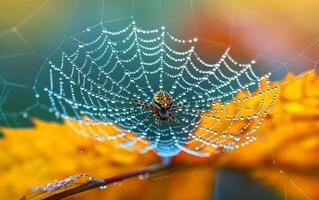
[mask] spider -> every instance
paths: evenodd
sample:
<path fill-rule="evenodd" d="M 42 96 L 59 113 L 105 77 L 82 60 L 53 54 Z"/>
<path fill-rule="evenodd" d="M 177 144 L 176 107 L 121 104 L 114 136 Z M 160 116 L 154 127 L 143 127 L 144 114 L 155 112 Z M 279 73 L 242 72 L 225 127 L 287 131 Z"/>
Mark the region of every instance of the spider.
<path fill-rule="evenodd" d="M 144 108 L 151 111 L 151 113 L 147 116 L 146 121 L 150 121 L 152 116 L 156 114 L 156 123 L 158 127 L 160 127 L 162 121 L 173 122 L 178 122 L 178 121 L 172 114 L 172 113 L 180 110 L 186 103 L 187 102 L 183 102 L 173 106 L 173 99 L 171 95 L 164 91 L 159 91 L 154 94 L 152 101 L 153 100 L 154 105 L 149 104 L 145 102 L 138 100 L 134 100 L 135 103 Z"/>

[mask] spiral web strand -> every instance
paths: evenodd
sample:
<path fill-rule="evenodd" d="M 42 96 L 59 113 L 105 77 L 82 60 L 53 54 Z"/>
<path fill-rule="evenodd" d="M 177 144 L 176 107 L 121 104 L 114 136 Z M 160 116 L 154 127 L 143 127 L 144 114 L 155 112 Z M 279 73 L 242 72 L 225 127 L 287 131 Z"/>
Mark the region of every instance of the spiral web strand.
<path fill-rule="evenodd" d="M 135 21 L 131 21 L 124 28 L 116 31 L 112 30 L 102 23 L 86 29 L 82 33 L 64 40 L 63 44 L 49 59 L 41 73 L 41 77 L 48 78 L 44 83 L 38 83 L 36 96 L 40 101 L 48 106 L 50 112 L 55 113 L 56 117 L 64 119 L 79 133 L 86 136 L 92 136 L 99 140 L 112 140 L 122 147 L 135 148 L 143 152 L 153 149 L 161 156 L 166 157 L 175 155 L 181 151 L 200 156 L 209 156 L 211 149 L 221 148 L 231 150 L 247 144 L 256 139 L 253 134 L 272 107 L 274 102 L 276 88 L 270 88 L 268 80 L 269 74 L 262 76 L 257 75 L 252 68 L 255 61 L 245 64 L 240 64 L 231 57 L 228 48 L 216 63 L 210 64 L 204 61 L 196 52 L 195 46 L 197 38 L 186 40 L 177 38 L 171 34 L 163 27 L 147 30 L 138 27 Z M 186 104 L 180 110 L 174 113 L 179 122 L 164 122 L 161 127 L 156 126 L 154 117 L 150 123 L 145 120 L 151 112 L 136 105 L 133 100 L 140 100 L 151 104 L 154 93 L 161 90 L 167 91 L 173 98 L 173 105 Z M 272 99 L 268 103 L 263 99 L 256 113 L 252 108 L 249 114 L 243 114 L 242 109 L 250 110 L 246 103 L 257 97 L 262 97 L 270 94 Z M 230 132 L 235 121 L 240 121 L 244 124 L 239 133 Z M 243 98 L 235 100 L 236 94 L 243 90 L 247 91 Z M 236 106 L 236 112 L 230 111 L 229 105 L 232 100 Z M 250 94 L 258 88 L 259 94 Z M 201 119 L 201 115 L 211 120 Z M 265 82 L 266 86 L 262 86 L 261 82 Z M 248 134 L 242 135 L 243 131 Z"/>

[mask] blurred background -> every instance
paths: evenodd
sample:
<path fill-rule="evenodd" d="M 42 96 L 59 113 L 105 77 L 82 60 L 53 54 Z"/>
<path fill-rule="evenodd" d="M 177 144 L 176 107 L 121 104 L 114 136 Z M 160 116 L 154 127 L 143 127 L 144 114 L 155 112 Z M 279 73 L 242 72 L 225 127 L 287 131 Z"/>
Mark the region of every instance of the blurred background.
<path fill-rule="evenodd" d="M 90 164 L 81 164 L 86 167 L 81 168 L 73 167 L 69 171 L 48 176 L 38 173 L 35 166 L 26 166 L 26 169 L 19 169 L 17 165 L 41 157 L 46 146 L 39 147 L 33 145 L 13 151 L 9 150 L 26 143 L 21 139 L 5 141 L 7 130 L 13 135 L 16 127 L 23 132 L 25 127 L 33 127 L 35 118 L 49 120 L 54 119 L 37 102 L 33 90 L 34 83 L 41 66 L 51 54 L 67 36 L 76 34 L 89 27 L 104 21 L 112 21 L 128 17 L 132 17 L 145 27 L 149 25 L 166 26 L 168 30 L 178 37 L 187 38 L 197 37 L 199 41 L 198 46 L 199 54 L 208 61 L 213 62 L 217 60 L 227 47 L 231 47 L 231 55 L 240 62 L 247 62 L 252 59 L 256 60 L 259 71 L 273 73 L 271 80 L 276 81 L 281 80 L 289 71 L 297 75 L 312 69 L 318 70 L 319 54 L 319 1 L 315 0 L 278 1 L 274 0 L 93 0 L 89 1 L 83 0 L 31 0 L 27 1 L 17 0 L 0 0 L 0 122 L 5 131 L 1 131 L 2 140 L 0 157 L 3 156 L 0 174 L 4 175 L 12 174 L 6 177 L 1 194 L 4 199 L 17 198 L 28 184 L 44 182 L 64 177 L 80 170 L 94 173 L 94 169 Z M 161 176 L 157 180 L 141 184 L 139 180 L 134 180 L 117 187 L 112 194 L 108 191 L 91 192 L 78 198 L 101 198 L 105 195 L 112 199 L 138 199 L 145 192 L 145 199 L 180 199 L 188 191 L 193 191 L 192 199 L 289 199 L 316 199 L 308 196 L 300 186 L 294 187 L 301 194 L 290 196 L 285 184 L 280 184 L 281 189 L 274 189 L 260 180 L 247 177 L 244 172 L 232 169 L 225 169 L 217 170 L 208 168 L 182 172 L 172 178 L 168 175 Z M 73 159 L 86 159 L 91 162 L 96 157 L 96 167 L 105 162 L 122 169 L 121 165 L 126 162 L 123 169 L 128 169 L 130 165 L 139 166 L 158 159 L 153 155 L 147 155 L 146 162 L 142 155 L 131 155 L 131 161 L 122 161 L 127 159 L 100 161 L 106 147 L 99 143 L 102 147 L 94 146 L 94 152 L 86 156 Z M 37 135 L 39 141 L 45 136 L 55 142 L 51 151 L 62 154 L 65 150 L 57 148 L 60 144 L 56 139 L 51 138 L 58 133 Z M 82 140 L 74 146 L 77 152 L 88 149 L 94 144 Z M 31 172 L 29 179 L 18 183 L 13 181 L 24 176 L 24 172 Z M 45 170 L 47 175 L 60 168 L 56 166 Z M 72 162 L 72 153 L 67 155 L 62 162 Z M 25 139 L 32 145 L 36 136 Z M 39 182 L 31 182 L 32 176 L 38 177 Z M 129 196 L 119 195 L 121 191 L 128 191 Z M 312 174 L 317 185 L 318 173 Z M 22 158 L 16 155 L 25 153 L 29 155 Z M 143 191 L 142 187 L 148 187 L 148 192 Z M 103 172 L 95 173 L 99 176 L 104 176 Z M 121 29 L 124 25 L 119 22 L 118 25 Z M 46 132 L 48 128 L 43 128 L 42 131 Z M 31 133 L 33 129 L 26 129 Z M 44 127 L 50 125 L 40 124 Z"/>

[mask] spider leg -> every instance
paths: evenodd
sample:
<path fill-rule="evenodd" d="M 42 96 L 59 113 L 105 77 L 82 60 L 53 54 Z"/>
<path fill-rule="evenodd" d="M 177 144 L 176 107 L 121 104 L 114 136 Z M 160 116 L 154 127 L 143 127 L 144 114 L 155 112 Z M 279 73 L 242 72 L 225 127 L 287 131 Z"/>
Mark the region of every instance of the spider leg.
<path fill-rule="evenodd" d="M 168 110 L 170 112 L 175 112 L 181 110 L 183 106 L 184 107 L 187 103 L 186 102 L 183 102 L 179 103 Z"/>
<path fill-rule="evenodd" d="M 149 114 L 146 118 L 147 119 L 145 119 L 147 123 L 150 123 L 151 119 L 151 117 L 156 113 L 153 112 Z"/>
<path fill-rule="evenodd" d="M 169 114 L 169 116 L 168 121 L 171 122 L 175 122 L 179 123 L 179 121 L 176 117 L 171 114 Z"/>
<path fill-rule="evenodd" d="M 133 100 L 136 104 L 140 106 L 153 112 L 153 113 L 156 112 L 156 108 L 153 106 L 149 104 L 148 104 L 145 102 L 138 100 Z"/>
<path fill-rule="evenodd" d="M 157 114 L 156 124 L 159 128 L 161 125 L 161 120 L 159 116 Z"/>

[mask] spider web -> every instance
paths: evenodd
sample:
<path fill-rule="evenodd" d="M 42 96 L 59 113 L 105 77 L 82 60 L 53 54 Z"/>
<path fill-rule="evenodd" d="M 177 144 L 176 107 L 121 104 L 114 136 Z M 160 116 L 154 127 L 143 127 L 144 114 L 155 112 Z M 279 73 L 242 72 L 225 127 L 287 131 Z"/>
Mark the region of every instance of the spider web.
<path fill-rule="evenodd" d="M 10 91 L 8 88 L 8 85 L 10 85 L 13 83 L 10 83 L 7 81 L 1 76 L 0 77 L 0 115 L 2 119 L 3 117 L 4 124 L 8 127 L 10 127 L 6 117 L 5 113 L 2 108 L 5 103 L 5 102 Z M 1 134 L 0 136 L 1 138 Z"/>
<path fill-rule="evenodd" d="M 174 36 L 163 27 L 151 29 L 142 29 L 131 19 L 123 29 L 117 30 L 112 30 L 112 26 L 101 23 L 85 30 L 79 34 L 67 38 L 60 47 L 48 60 L 41 73 L 41 77 L 49 77 L 48 81 L 43 83 L 37 82 L 37 97 L 49 107 L 49 111 L 55 113 L 56 117 L 78 122 L 86 127 L 79 128 L 70 123 L 79 133 L 88 136 L 93 136 L 100 140 L 121 138 L 121 146 L 127 147 L 136 146 L 137 141 L 146 141 L 144 146 L 140 149 L 141 153 L 154 148 L 160 156 L 167 157 L 175 155 L 182 150 L 198 156 L 208 156 L 209 154 L 201 150 L 203 145 L 215 148 L 222 147 L 229 150 L 236 148 L 241 141 L 240 136 L 231 134 L 233 139 L 228 142 L 218 142 L 213 136 L 222 134 L 215 131 L 213 126 L 209 131 L 211 137 L 205 140 L 195 135 L 194 130 L 202 128 L 200 118 L 201 114 L 211 110 L 213 101 L 228 102 L 241 90 L 253 91 L 260 87 L 259 83 L 270 75 L 262 76 L 257 75 L 252 68 L 255 61 L 241 65 L 231 57 L 228 48 L 216 63 L 210 64 L 204 61 L 196 52 L 196 47 L 197 38 L 187 39 L 180 39 Z M 179 122 L 164 123 L 161 127 L 156 126 L 154 120 L 147 124 L 146 119 L 151 112 L 137 106 L 133 101 L 137 99 L 152 104 L 152 98 L 154 93 L 161 90 L 167 91 L 172 95 L 175 105 L 186 103 L 184 107 L 173 114 Z M 244 121 L 248 117 L 226 114 L 226 118 L 231 122 L 230 127 L 236 119 Z M 109 133 L 100 127 L 118 124 L 118 133 Z M 265 117 L 265 113 L 259 117 L 258 113 L 248 116 L 249 121 Z M 192 148 L 188 148 L 184 146 L 195 141 L 202 143 Z M 86 128 L 89 126 L 97 128 Z M 133 137 L 133 133 L 138 137 Z M 226 134 L 227 130 L 222 133 Z"/>
<path fill-rule="evenodd" d="M 9 63 L 2 62 L 13 58 L 21 61 L 18 71 L 24 67 L 26 62 L 23 58 L 24 55 L 28 55 L 28 57 L 40 57 L 46 60 L 49 53 L 41 54 L 37 48 L 31 44 L 36 43 L 29 37 L 27 37 L 27 32 L 28 22 L 35 22 L 39 19 L 46 18 L 46 16 L 35 17 L 35 15 L 38 11 L 42 11 L 46 6 L 44 6 L 48 1 L 44 1 L 38 6 L 28 15 L 24 17 L 22 21 L 13 25 L 12 29 L 4 30 L 0 30 L 0 37 L 1 41 L 9 41 L 9 37 L 16 37 L 17 42 L 20 43 L 28 48 L 23 54 L 19 48 L 15 48 L 13 52 L 0 52 L 0 58 L 1 66 L 5 66 L 4 69 L 9 69 L 14 71 L 18 68 L 13 68 L 16 64 L 11 59 Z M 272 70 L 272 79 L 277 80 L 281 79 L 284 75 L 290 71 L 298 73 L 306 69 L 299 66 L 309 66 L 308 69 L 318 69 L 318 57 L 307 54 L 308 50 L 314 51 L 318 44 L 317 34 L 314 34 L 315 37 L 312 41 L 304 43 L 301 49 L 294 53 L 285 57 L 284 59 L 277 59 L 277 57 L 268 55 L 266 53 L 258 54 L 255 60 L 260 64 L 261 62 L 263 66 L 274 67 L 276 68 Z M 0 118 L 2 124 L 5 124 L 7 119 L 11 127 L 16 126 L 23 126 L 24 121 L 36 116 L 34 113 L 40 106 L 42 112 L 44 107 L 44 109 L 48 109 L 44 104 L 50 105 L 42 99 L 46 95 L 42 96 L 42 94 L 44 85 L 39 86 L 37 82 L 38 93 L 41 94 L 41 100 L 43 104 L 39 105 L 38 100 L 32 99 L 34 102 L 31 106 L 25 105 L 25 109 L 17 107 L 15 101 L 7 101 L 7 96 L 12 96 L 17 97 L 17 92 L 11 92 L 11 88 L 15 88 L 17 86 L 29 91 L 26 84 L 19 79 L 12 79 L 4 74 L 0 74 L 9 81 L 1 80 L 1 87 L 6 88 L 7 89 L 1 90 L 1 98 L 1 108 L 4 113 Z M 223 47 L 232 46 L 232 49 L 237 50 L 240 52 L 254 56 L 258 53 L 247 48 L 241 48 L 230 42 L 228 43 L 222 43 L 218 40 L 206 39 L 201 36 L 200 39 L 208 44 L 216 45 L 218 47 Z M 286 36 L 290 36 L 292 31 L 282 27 L 283 32 L 273 41 L 269 41 L 269 50 L 278 46 L 277 42 L 283 41 Z M 284 176 L 288 179 L 284 186 L 284 198 L 288 199 L 286 187 L 292 184 L 292 186 L 303 194 L 305 198 L 310 199 L 288 176 Z M 69 11 L 71 15 L 60 21 L 73 21 L 73 14 L 75 11 L 83 15 L 82 10 L 79 10 L 77 0 L 75 0 L 74 6 L 71 7 Z M 193 3 L 197 4 L 200 2 L 190 0 L 190 8 L 193 19 L 194 35 L 198 35 L 196 32 L 196 12 L 198 9 L 193 8 Z M 232 21 L 231 26 L 236 25 L 235 20 L 238 15 L 236 12 L 238 3 L 234 0 L 230 20 Z M 83 120 L 83 125 L 81 128 L 86 130 L 77 130 L 83 134 L 89 132 L 91 127 L 98 127 L 89 121 L 86 125 Z M 165 24 L 165 19 L 167 11 L 163 5 L 159 5 L 162 18 L 162 24 Z M 272 158 L 274 166 L 278 167 L 278 173 L 283 174 L 283 166 L 280 166 L 279 162 L 276 162 L 275 158 Z M 108 2 L 104 4 L 104 0 L 103 0 L 102 11 L 107 7 L 113 9 Z M 6 101 L 11 103 L 15 109 L 7 109 L 5 103 Z M 132 10 L 130 15 L 134 15 L 135 6 L 134 4 L 135 0 L 132 0 Z M 76 19 L 81 21 L 81 24 L 85 26 L 85 20 L 77 17 Z M 73 31 L 67 27 L 65 33 L 66 35 Z M 103 11 L 100 19 L 103 21 L 108 17 L 103 16 Z M 33 61 L 30 65 L 37 66 L 41 65 Z M 100 130 L 103 124 L 97 123 Z M 109 134 L 106 138 L 114 140 Z M 112 22 L 116 16 L 111 16 Z M 123 134 L 117 134 L 121 139 Z M 48 14 L 47 9 L 42 13 Z M 281 75 L 281 69 L 285 73 Z M 224 134 L 220 134 L 221 138 L 223 138 Z M 166 5 L 161 1 L 158 2 L 162 4 Z M 170 2 L 168 7 L 172 7 Z M 144 4 L 139 5 L 144 8 Z M 129 135 L 126 131 L 125 136 Z M 42 27 L 40 22 L 38 26 Z M 48 67 L 46 62 L 45 68 Z M 62 7 L 66 7 L 65 3 Z M 6 45 L 2 45 L 2 47 L 6 47 Z M 47 77 L 47 73 L 43 75 Z M 30 88 L 33 86 L 31 82 Z M 62 11 L 60 14 L 63 15 Z M 7 91 L 3 93 L 2 91 Z M 241 143 L 242 145 L 246 143 Z"/>

